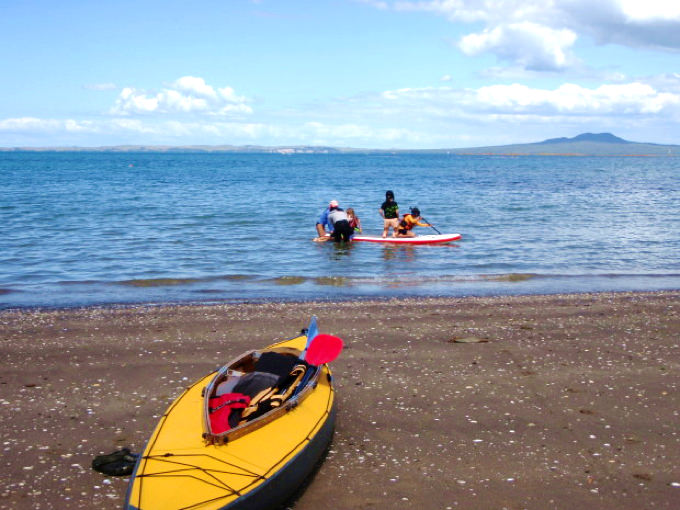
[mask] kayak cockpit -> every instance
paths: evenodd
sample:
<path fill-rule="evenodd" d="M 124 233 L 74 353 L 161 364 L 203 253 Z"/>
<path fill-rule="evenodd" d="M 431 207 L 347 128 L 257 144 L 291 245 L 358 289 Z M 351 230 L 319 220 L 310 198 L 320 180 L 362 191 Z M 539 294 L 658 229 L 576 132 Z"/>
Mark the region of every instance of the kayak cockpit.
<path fill-rule="evenodd" d="M 222 444 L 248 433 L 264 425 L 288 412 L 300 403 L 316 385 L 319 374 L 319 367 L 310 364 L 300 358 L 300 351 L 290 347 L 276 347 L 262 351 L 253 351 L 246 353 L 219 370 L 204 391 L 203 414 L 204 438 L 207 443 Z"/>

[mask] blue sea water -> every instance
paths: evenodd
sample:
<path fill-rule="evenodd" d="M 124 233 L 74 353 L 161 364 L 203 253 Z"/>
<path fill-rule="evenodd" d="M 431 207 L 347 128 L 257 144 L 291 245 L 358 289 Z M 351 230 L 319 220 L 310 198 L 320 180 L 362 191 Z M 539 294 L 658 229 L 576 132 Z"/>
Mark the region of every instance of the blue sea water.
<path fill-rule="evenodd" d="M 270 154 L 115 152 L 0 152 L 0 307 L 62 307 L 102 304 L 325 299 L 406 296 L 447 296 L 627 290 L 680 289 L 680 158 L 459 156 L 440 154 Z M 402 213 L 415 205 L 443 233 L 460 232 L 463 240 L 453 244 L 430 246 L 389 246 L 357 242 L 348 246 L 313 242 L 316 219 L 331 198 L 356 209 L 366 233 L 380 233 L 383 223 L 377 212 L 387 189 L 394 191 Z M 433 229 L 419 228 L 420 233 L 433 233 Z"/>

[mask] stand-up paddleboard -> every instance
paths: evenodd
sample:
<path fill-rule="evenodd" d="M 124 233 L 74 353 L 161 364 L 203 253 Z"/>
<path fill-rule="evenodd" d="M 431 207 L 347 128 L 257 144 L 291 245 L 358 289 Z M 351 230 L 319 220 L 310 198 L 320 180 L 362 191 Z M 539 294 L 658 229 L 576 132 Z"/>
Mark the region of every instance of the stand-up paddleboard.
<path fill-rule="evenodd" d="M 458 233 L 451 234 L 444 234 L 420 235 L 412 237 L 393 237 L 389 236 L 385 238 L 379 236 L 359 235 L 352 236 L 352 240 L 356 242 L 366 242 L 383 243 L 416 245 L 421 244 L 432 244 L 447 243 L 461 239 L 462 235 Z"/>

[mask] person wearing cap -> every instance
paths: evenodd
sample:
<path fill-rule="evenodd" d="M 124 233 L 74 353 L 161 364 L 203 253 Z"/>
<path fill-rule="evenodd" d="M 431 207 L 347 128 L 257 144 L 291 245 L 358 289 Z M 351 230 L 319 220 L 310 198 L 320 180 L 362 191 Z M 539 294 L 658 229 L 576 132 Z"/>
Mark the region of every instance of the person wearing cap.
<path fill-rule="evenodd" d="M 338 200 L 331 200 L 328 207 L 322 212 L 316 224 L 316 228 L 318 237 L 313 240 L 318 241 L 327 241 L 329 238 L 326 231 L 326 226 L 328 229 L 332 234 L 333 227 L 329 220 L 329 214 L 332 207 L 338 207 Z"/>
<path fill-rule="evenodd" d="M 415 226 L 430 227 L 430 224 L 421 222 L 420 210 L 416 207 L 412 207 L 410 214 L 405 214 L 402 219 L 393 237 L 415 237 L 415 232 L 412 231 Z"/>
<path fill-rule="evenodd" d="M 329 211 L 328 218 L 332 228 L 331 236 L 335 242 L 341 242 L 339 241 L 349 242 L 355 230 L 351 227 L 347 213 L 342 209 L 338 207 L 337 203 L 336 201 L 334 206 L 332 202 L 329 206 Z"/>
<path fill-rule="evenodd" d="M 389 189 L 386 193 L 386 198 L 379 210 L 379 213 L 384 221 L 384 229 L 382 234 L 382 238 L 386 238 L 390 227 L 393 229 L 393 234 L 395 237 L 399 223 L 399 214 L 398 205 L 395 200 L 394 193 Z"/>

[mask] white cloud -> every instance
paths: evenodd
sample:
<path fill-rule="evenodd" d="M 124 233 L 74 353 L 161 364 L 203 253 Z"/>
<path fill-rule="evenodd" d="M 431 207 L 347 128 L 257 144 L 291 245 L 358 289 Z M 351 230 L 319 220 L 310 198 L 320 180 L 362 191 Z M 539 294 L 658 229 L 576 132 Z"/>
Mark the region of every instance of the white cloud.
<path fill-rule="evenodd" d="M 176 89 L 189 95 L 208 98 L 212 100 L 216 100 L 217 95 L 213 87 L 207 85 L 204 79 L 198 77 L 186 76 L 175 81 L 171 86 Z"/>
<path fill-rule="evenodd" d="M 600 44 L 612 43 L 634 47 L 680 51 L 680 3 L 673 0 L 572 0 L 436 0 L 409 1 L 405 0 L 393 0 L 380 7 L 404 11 L 425 11 L 444 16 L 453 22 L 467 24 L 482 23 L 483 29 L 465 34 L 459 41 L 460 50 L 469 55 L 490 53 L 513 66 L 521 66 L 529 70 L 551 71 L 567 69 L 580 61 L 572 54 L 577 37 L 586 36 Z"/>
<path fill-rule="evenodd" d="M 162 114 L 192 114 L 222 116 L 233 114 L 252 114 L 252 108 L 248 106 L 246 97 L 237 95 L 231 87 L 220 88 L 216 89 L 206 83 L 202 77 L 184 76 L 157 92 L 149 92 L 131 87 L 124 87 L 110 112 L 115 115 Z"/>
<path fill-rule="evenodd" d="M 674 0 L 646 0 L 643 2 L 639 0 L 621 0 L 617 2 L 613 4 L 619 4 L 621 10 L 628 20 L 635 22 L 664 21 L 671 20 L 680 21 L 680 3 Z"/>
<path fill-rule="evenodd" d="M 570 115 L 639 115 L 677 112 L 680 102 L 680 95 L 676 94 L 660 92 L 648 85 L 640 83 L 605 85 L 592 89 L 573 84 L 564 84 L 554 90 L 536 89 L 523 85 L 494 85 L 480 88 L 475 92 L 472 102 L 484 109 L 505 114 L 524 114 L 549 115 L 555 114 Z"/>
<path fill-rule="evenodd" d="M 71 119 L 65 119 L 61 120 L 53 119 L 43 119 L 32 117 L 22 117 L 18 118 L 10 118 L 0 120 L 0 132 L 31 132 L 48 133 L 64 131 L 73 132 L 83 132 L 95 130 L 96 128 L 94 123 L 90 121 L 79 121 Z"/>
<path fill-rule="evenodd" d="M 328 105 L 319 105 L 312 111 L 287 110 L 258 116 L 257 121 L 247 122 L 243 118 L 145 115 L 114 116 L 108 119 L 44 119 L 29 117 L 0 119 L 0 137 L 5 145 L 90 145 L 143 144 L 147 145 L 232 144 L 291 145 L 311 144 L 362 147 L 461 147 L 474 138 L 483 145 L 541 140 L 550 128 L 555 137 L 582 129 L 609 131 L 628 138 L 674 143 L 673 128 L 680 120 L 680 75 L 670 73 L 628 83 L 610 83 L 590 88 L 569 82 L 553 88 L 532 87 L 524 84 L 498 84 L 475 88 L 458 88 L 443 84 L 436 87 L 395 89 L 376 94 L 354 97 Z M 163 99 L 165 108 L 195 108 L 195 101 L 203 100 L 210 104 L 206 97 L 186 96 L 189 85 L 185 83 L 184 93 L 177 87 Z M 144 98 L 132 95 L 138 102 L 135 108 L 157 111 L 156 96 Z M 214 97 L 222 97 L 217 88 Z M 207 89 L 202 95 L 211 95 Z"/>
<path fill-rule="evenodd" d="M 648 84 L 635 82 L 624 84 L 608 84 L 593 88 L 567 83 L 553 89 L 539 89 L 520 84 L 484 86 L 478 89 L 454 89 L 450 87 L 394 90 L 384 92 L 382 96 L 387 104 L 387 111 L 396 111 L 400 109 L 425 112 L 442 117 L 495 115 L 500 116 L 593 116 L 643 116 L 653 114 L 672 118 L 680 115 L 680 93 L 657 90 Z"/>
<path fill-rule="evenodd" d="M 559 14 L 563 23 L 570 26 L 579 33 L 589 36 L 599 44 L 612 43 L 630 47 L 671 51 L 680 51 L 680 5 L 673 1 L 649 0 L 644 2 L 637 0 L 604 0 L 597 2 L 585 0 L 561 1 Z"/>
<path fill-rule="evenodd" d="M 463 37 L 458 45 L 463 52 L 469 55 L 474 55 L 489 51 L 496 54 L 502 59 L 518 63 L 528 70 L 557 70 L 565 68 L 575 60 L 568 50 L 576 40 L 576 34 L 569 29 L 554 29 L 531 22 L 517 23 L 502 25 Z"/>

